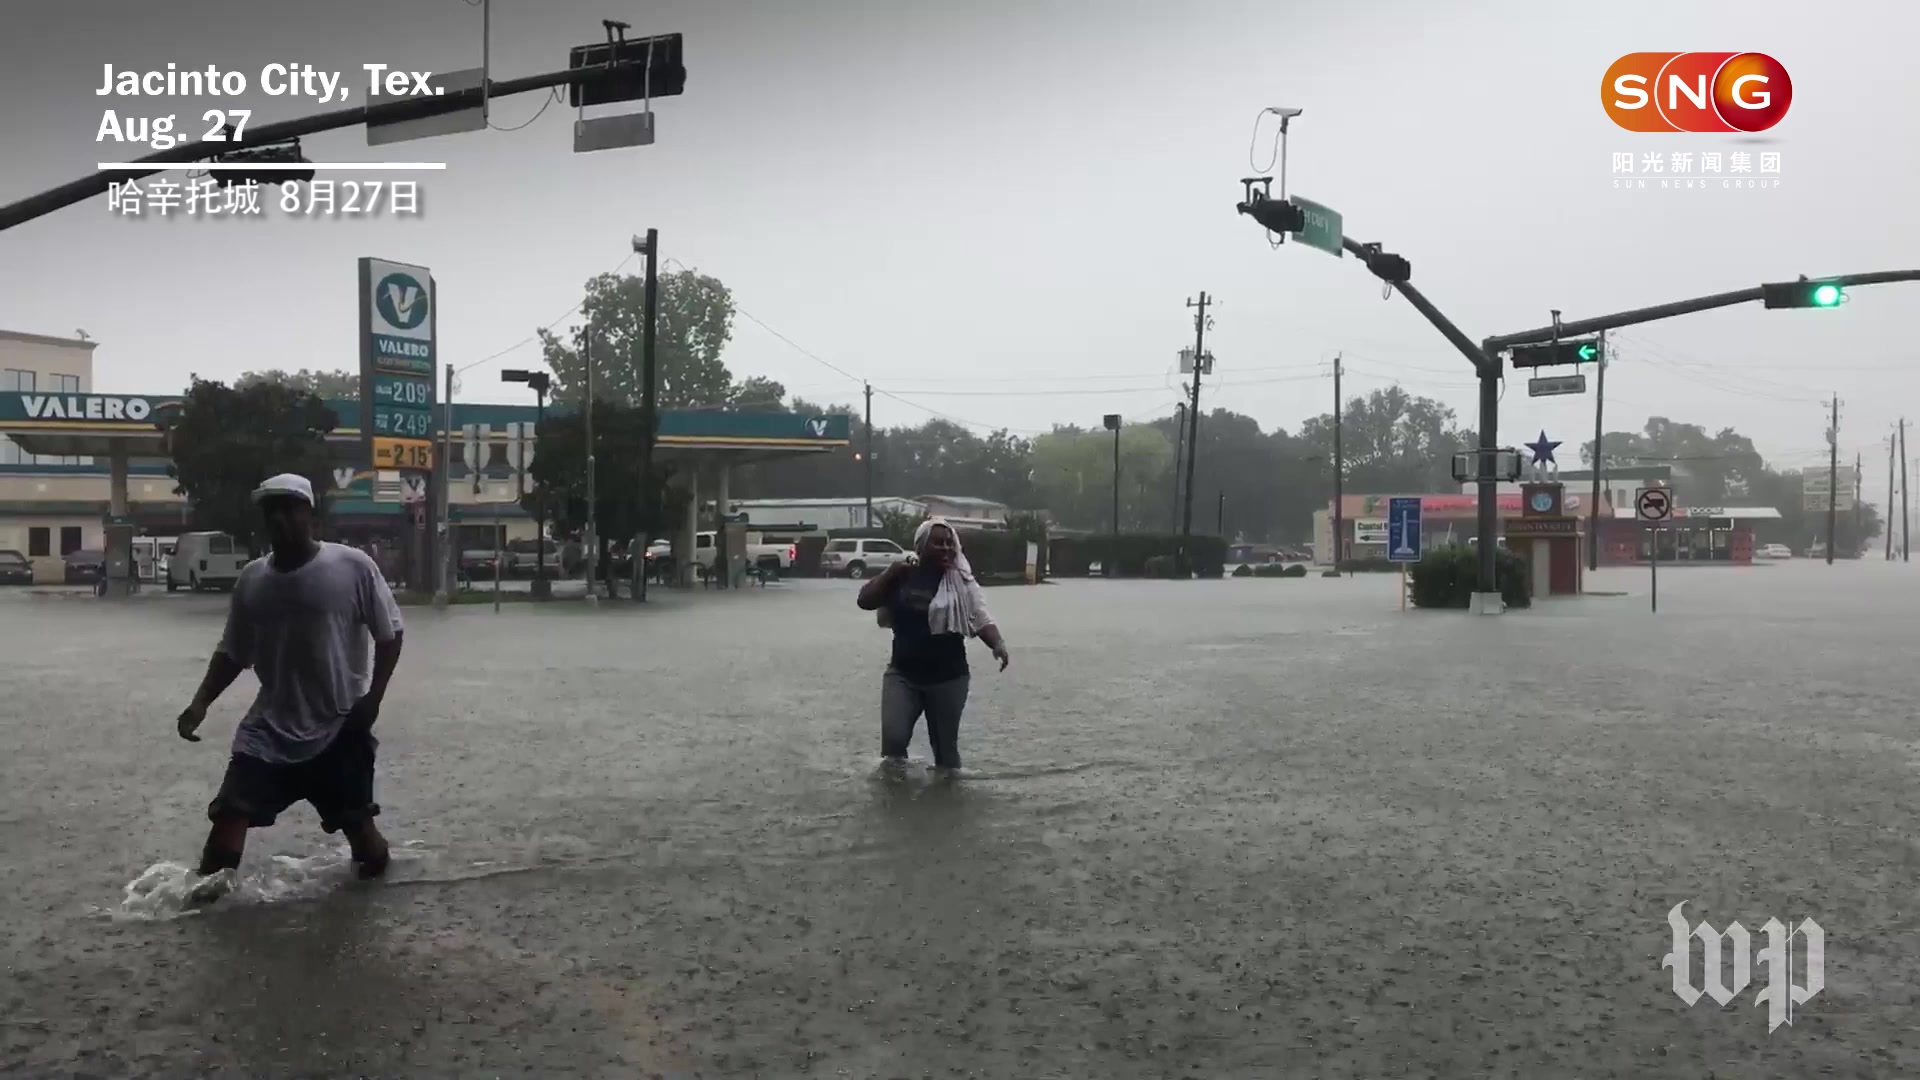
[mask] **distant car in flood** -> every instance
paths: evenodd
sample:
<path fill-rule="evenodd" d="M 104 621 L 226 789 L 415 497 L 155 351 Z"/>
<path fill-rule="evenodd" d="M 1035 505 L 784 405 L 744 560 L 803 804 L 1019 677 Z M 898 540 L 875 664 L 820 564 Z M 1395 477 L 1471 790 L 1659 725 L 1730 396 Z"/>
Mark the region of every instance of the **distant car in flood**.
<path fill-rule="evenodd" d="M 1793 552 L 1787 545 L 1776 543 L 1762 545 L 1758 553 L 1759 557 L 1766 559 L 1789 559 L 1793 557 Z"/>
<path fill-rule="evenodd" d="M 34 580 L 34 571 L 31 563 L 22 552 L 10 550 L 0 550 L 0 585 L 32 585 Z"/>
<path fill-rule="evenodd" d="M 64 568 L 63 580 L 67 584 L 93 584 L 101 579 L 105 572 L 105 559 L 103 551 L 93 550 L 76 550 L 63 556 Z"/>

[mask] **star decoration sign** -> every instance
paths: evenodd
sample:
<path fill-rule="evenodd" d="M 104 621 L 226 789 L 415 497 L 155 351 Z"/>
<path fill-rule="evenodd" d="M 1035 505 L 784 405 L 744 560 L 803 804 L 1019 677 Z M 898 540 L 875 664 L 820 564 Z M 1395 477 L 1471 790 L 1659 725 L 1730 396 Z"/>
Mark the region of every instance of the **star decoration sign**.
<path fill-rule="evenodd" d="M 1532 453 L 1531 464 L 1537 467 L 1549 464 L 1557 464 L 1554 455 L 1554 450 L 1561 445 L 1561 441 L 1549 440 L 1543 430 L 1535 441 L 1525 445 Z"/>

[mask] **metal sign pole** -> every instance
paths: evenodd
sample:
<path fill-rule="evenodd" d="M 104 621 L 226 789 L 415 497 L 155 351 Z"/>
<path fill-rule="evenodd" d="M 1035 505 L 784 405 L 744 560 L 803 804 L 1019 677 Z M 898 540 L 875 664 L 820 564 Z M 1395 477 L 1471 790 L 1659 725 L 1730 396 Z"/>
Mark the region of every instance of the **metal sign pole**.
<path fill-rule="evenodd" d="M 495 542 L 495 553 L 494 566 L 495 572 L 493 605 L 495 614 L 499 614 L 501 599 L 502 556 L 501 545 L 501 528 L 499 502 L 494 502 L 493 527 Z"/>
<path fill-rule="evenodd" d="M 1657 573 L 1659 537 L 1660 529 L 1657 524 L 1650 527 L 1651 540 L 1650 547 L 1651 612 L 1657 613 L 1658 598 L 1657 593 Z"/>

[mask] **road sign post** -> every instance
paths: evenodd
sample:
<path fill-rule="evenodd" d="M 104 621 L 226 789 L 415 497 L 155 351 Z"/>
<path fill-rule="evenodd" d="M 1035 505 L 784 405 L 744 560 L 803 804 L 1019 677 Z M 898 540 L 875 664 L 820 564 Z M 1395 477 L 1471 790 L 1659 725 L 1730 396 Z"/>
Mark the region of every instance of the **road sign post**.
<path fill-rule="evenodd" d="M 1650 570 L 1651 610 L 1657 614 L 1657 568 L 1661 528 L 1660 524 L 1671 517 L 1673 510 L 1673 493 L 1671 488 L 1639 488 L 1636 492 L 1635 501 L 1636 515 L 1639 520 L 1646 523 L 1650 534 L 1649 543 L 1649 566 Z"/>
<path fill-rule="evenodd" d="M 1407 565 L 1420 559 L 1422 544 L 1422 524 L 1421 501 L 1418 497 L 1393 497 L 1389 502 L 1387 558 L 1400 565 L 1401 577 L 1401 605 L 1403 612 L 1407 604 Z"/>

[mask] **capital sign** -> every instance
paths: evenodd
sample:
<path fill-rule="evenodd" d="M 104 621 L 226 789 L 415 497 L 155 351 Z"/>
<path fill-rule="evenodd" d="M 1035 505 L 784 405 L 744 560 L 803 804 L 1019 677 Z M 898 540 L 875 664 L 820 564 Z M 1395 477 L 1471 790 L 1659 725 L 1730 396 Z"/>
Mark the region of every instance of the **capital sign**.
<path fill-rule="evenodd" d="M 1716 932 L 1706 921 L 1690 928 L 1683 914 L 1684 901 L 1670 909 L 1671 948 L 1661 965 L 1671 970 L 1673 992 L 1690 1007 L 1707 995 L 1723 1008 L 1750 986 L 1755 952 L 1749 932 L 1738 921 L 1729 923 L 1724 932 Z M 1753 996 L 1755 1006 L 1767 1006 L 1769 1033 L 1784 1023 L 1791 1026 L 1793 1006 L 1809 1001 L 1824 988 L 1824 930 L 1810 918 L 1791 929 L 1771 917 L 1760 927 L 1766 941 L 1758 951 L 1759 964 L 1764 970 L 1763 981 Z M 1794 938 L 1804 942 L 1803 984 L 1794 985 Z M 1701 985 L 1696 986 L 1692 979 L 1692 944 L 1697 939 L 1702 947 Z M 1731 978 L 1723 970 L 1723 952 L 1730 954 Z"/>

